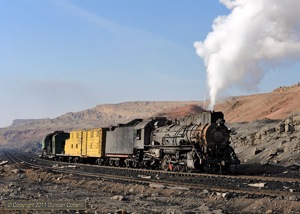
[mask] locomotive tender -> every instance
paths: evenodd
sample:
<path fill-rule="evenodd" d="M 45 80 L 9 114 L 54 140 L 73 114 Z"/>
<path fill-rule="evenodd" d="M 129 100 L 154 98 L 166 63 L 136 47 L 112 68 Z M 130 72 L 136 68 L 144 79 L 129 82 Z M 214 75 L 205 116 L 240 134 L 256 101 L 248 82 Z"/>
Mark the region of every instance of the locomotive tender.
<path fill-rule="evenodd" d="M 79 162 L 92 162 L 103 165 L 134 167 L 141 167 L 174 171 L 184 171 L 197 170 L 203 172 L 216 173 L 214 172 L 227 173 L 232 164 L 238 165 L 240 162 L 230 144 L 230 131 L 225 125 L 224 116 L 222 112 L 211 112 L 207 111 L 200 114 L 192 115 L 186 117 L 179 120 L 173 121 L 168 120 L 164 117 L 160 117 L 151 119 L 136 119 L 126 124 L 120 124 L 117 126 L 87 130 L 71 131 L 70 133 L 59 131 L 49 134 L 42 140 L 42 151 L 41 158 L 60 161 Z"/>

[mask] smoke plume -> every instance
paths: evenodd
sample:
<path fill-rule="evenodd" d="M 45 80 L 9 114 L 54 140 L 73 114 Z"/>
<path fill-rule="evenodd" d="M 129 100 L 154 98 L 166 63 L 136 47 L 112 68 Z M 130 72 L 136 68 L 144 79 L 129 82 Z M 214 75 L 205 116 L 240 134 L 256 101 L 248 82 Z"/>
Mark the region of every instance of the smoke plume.
<path fill-rule="evenodd" d="M 274 69 L 277 66 L 292 62 L 300 59 L 300 18 L 299 14 L 300 0 L 219 0 L 232 12 L 226 16 L 220 16 L 215 19 L 212 28 L 213 30 L 207 36 L 203 42 L 195 42 L 194 46 L 198 55 L 203 59 L 207 70 L 207 83 L 210 91 L 211 107 L 212 110 L 219 95 L 233 85 L 239 85 L 249 90 L 256 89 L 265 72 L 270 69 Z"/>

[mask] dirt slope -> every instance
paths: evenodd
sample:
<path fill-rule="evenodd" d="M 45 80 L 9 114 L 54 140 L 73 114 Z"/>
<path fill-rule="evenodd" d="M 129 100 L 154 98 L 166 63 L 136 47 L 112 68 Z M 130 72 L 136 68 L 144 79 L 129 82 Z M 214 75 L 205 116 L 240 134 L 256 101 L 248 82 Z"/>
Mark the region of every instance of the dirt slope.
<path fill-rule="evenodd" d="M 154 117 L 166 117 L 171 119 L 180 118 L 189 115 L 194 114 L 198 114 L 203 112 L 206 111 L 206 110 L 201 107 L 194 104 L 190 105 L 173 109 L 170 109 L 166 111 L 162 112 L 159 113 L 154 115 Z"/>
<path fill-rule="evenodd" d="M 283 119 L 294 113 L 300 112 L 300 85 L 298 84 L 288 87 L 281 87 L 277 89 L 270 93 L 260 94 L 256 94 L 248 96 L 244 96 L 236 97 L 229 98 L 222 103 L 218 104 L 215 109 L 217 111 L 223 111 L 227 121 L 234 122 L 254 121 L 255 120 L 267 118 L 270 119 Z"/>

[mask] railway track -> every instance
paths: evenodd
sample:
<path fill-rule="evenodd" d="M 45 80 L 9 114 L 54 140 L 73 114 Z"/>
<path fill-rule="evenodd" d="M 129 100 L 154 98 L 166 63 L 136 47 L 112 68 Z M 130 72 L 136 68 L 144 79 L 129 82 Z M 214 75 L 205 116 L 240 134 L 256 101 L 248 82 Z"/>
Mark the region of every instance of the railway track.
<path fill-rule="evenodd" d="M 185 172 L 176 172 L 168 171 L 143 169 L 139 168 L 130 168 L 122 167 L 106 166 L 92 165 L 76 163 L 59 162 L 53 161 L 49 161 L 41 159 L 36 156 L 37 157 L 29 157 L 32 158 L 35 162 L 38 158 L 40 162 L 41 161 L 46 161 L 52 165 L 58 163 L 56 164 L 65 165 L 73 165 L 92 168 L 109 170 L 129 172 L 132 171 L 132 172 L 136 172 L 148 174 L 154 174 L 158 173 L 173 176 L 171 175 L 186 177 L 212 178 L 232 179 L 236 179 L 255 180 L 265 182 L 269 181 L 286 182 L 295 182 L 300 183 L 300 178 L 275 177 L 258 176 L 238 175 L 230 175 L 208 174 L 197 173 Z M 18 153 L 18 155 L 23 155 L 23 157 L 25 157 L 30 158 L 25 154 Z"/>
<path fill-rule="evenodd" d="M 284 178 L 274 177 L 252 176 L 213 175 L 192 173 L 168 172 L 156 170 L 121 168 L 105 166 L 100 166 L 81 164 L 74 165 L 69 163 L 48 161 L 33 157 L 29 157 L 23 153 L 19 153 L 5 152 L 5 155 L 12 161 L 19 164 L 23 164 L 35 168 L 43 168 L 54 172 L 71 174 L 85 176 L 99 179 L 103 179 L 112 181 L 145 184 L 158 184 L 167 187 L 178 187 L 201 190 L 208 190 L 225 193 L 231 193 L 270 196 L 282 196 L 286 197 L 293 196 L 300 198 L 300 179 L 296 178 Z M 72 168 L 68 166 L 77 166 Z"/>

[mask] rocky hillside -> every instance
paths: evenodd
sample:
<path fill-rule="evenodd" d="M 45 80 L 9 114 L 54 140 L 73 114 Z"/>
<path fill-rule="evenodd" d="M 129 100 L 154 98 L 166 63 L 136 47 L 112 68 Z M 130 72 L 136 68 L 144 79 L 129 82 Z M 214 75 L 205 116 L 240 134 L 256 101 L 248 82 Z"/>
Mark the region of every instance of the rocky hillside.
<path fill-rule="evenodd" d="M 300 113 L 298 113 L 281 120 L 273 120 L 267 119 L 248 122 L 231 123 L 227 125 L 235 129 L 236 133 L 237 134 L 232 136 L 233 145 L 238 156 L 243 163 L 247 163 L 263 165 L 268 164 L 279 164 L 283 166 L 293 166 L 300 170 Z"/>
<path fill-rule="evenodd" d="M 270 93 L 259 94 L 255 94 L 247 96 L 240 96 L 232 97 L 228 98 L 222 102 L 218 103 L 215 107 L 214 111 L 222 111 L 224 114 L 227 122 L 249 122 L 257 120 L 272 119 L 276 120 L 277 119 L 281 120 L 286 118 L 296 113 L 300 112 L 300 83 L 294 85 L 286 87 L 280 87 L 276 89 Z M 160 112 L 157 116 L 165 116 L 170 118 L 181 117 L 186 115 L 200 113 L 204 111 L 203 107 L 203 103 L 199 102 L 194 104 L 178 108 L 169 109 L 169 110 Z"/>
<path fill-rule="evenodd" d="M 191 104 L 186 106 L 173 109 L 169 109 L 167 110 L 154 115 L 154 117 L 166 117 L 172 119 L 184 117 L 188 115 L 194 114 L 198 114 L 203 112 L 207 110 L 204 109 L 200 106 L 194 105 L 196 104 Z"/>
<path fill-rule="evenodd" d="M 226 120 L 232 122 L 237 122 L 252 121 L 260 119 L 283 119 L 295 113 L 300 112 L 300 83 L 292 86 L 286 87 L 281 87 L 276 89 L 270 93 L 260 94 L 256 94 L 248 96 L 244 96 L 228 98 L 224 102 L 217 105 L 215 109 L 217 111 L 223 111 L 226 117 Z"/>

